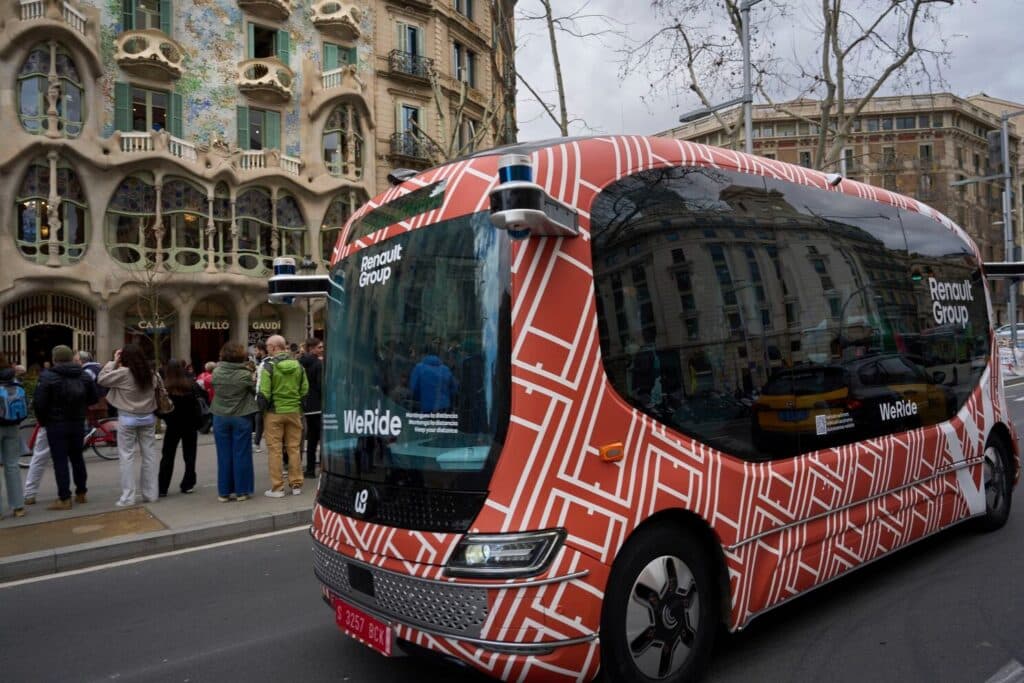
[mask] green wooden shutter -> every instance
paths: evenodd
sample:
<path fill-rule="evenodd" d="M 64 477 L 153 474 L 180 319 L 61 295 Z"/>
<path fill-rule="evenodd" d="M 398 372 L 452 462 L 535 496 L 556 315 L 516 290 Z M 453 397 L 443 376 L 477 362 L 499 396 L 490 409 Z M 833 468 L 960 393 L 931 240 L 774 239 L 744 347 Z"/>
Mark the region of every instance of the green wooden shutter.
<path fill-rule="evenodd" d="M 278 59 L 285 65 L 289 65 L 290 39 L 289 33 L 285 30 L 277 30 L 276 50 Z"/>
<path fill-rule="evenodd" d="M 236 111 L 237 144 L 239 148 L 245 150 L 249 149 L 249 112 L 248 107 L 242 106 L 237 106 Z"/>
<path fill-rule="evenodd" d="M 134 29 L 134 0 L 122 0 L 122 31 L 126 31 Z"/>
<path fill-rule="evenodd" d="M 405 52 L 409 52 L 407 25 L 401 22 L 397 22 L 397 42 L 398 50 Z"/>
<path fill-rule="evenodd" d="M 160 0 L 159 4 L 160 18 L 160 28 L 162 32 L 169 36 L 172 36 L 173 26 L 173 21 L 172 0 Z"/>
<path fill-rule="evenodd" d="M 115 82 L 114 86 L 115 102 L 115 127 L 117 131 L 128 132 L 132 130 L 131 102 L 131 86 L 127 83 L 119 82 Z"/>
<path fill-rule="evenodd" d="M 170 95 L 170 111 L 169 130 L 171 135 L 179 138 L 183 138 L 183 100 L 182 95 L 173 91 Z"/>
<path fill-rule="evenodd" d="M 325 42 L 323 45 L 322 64 L 322 71 L 325 72 L 338 68 L 339 64 L 339 47 L 334 44 Z"/>
<path fill-rule="evenodd" d="M 423 30 L 417 27 L 415 31 L 416 44 L 415 47 L 415 54 L 418 56 L 424 56 L 423 39 Z"/>
<path fill-rule="evenodd" d="M 358 59 L 357 54 L 357 47 L 348 47 L 341 50 L 342 55 L 341 59 L 342 63 L 354 65 L 357 64 Z"/>
<path fill-rule="evenodd" d="M 264 148 L 269 149 L 281 149 L 280 138 L 280 113 L 275 111 L 265 111 L 264 114 L 265 141 Z"/>
<path fill-rule="evenodd" d="M 247 24 L 247 59 L 254 59 L 254 44 L 255 40 L 254 35 L 254 26 L 251 22 Z"/>

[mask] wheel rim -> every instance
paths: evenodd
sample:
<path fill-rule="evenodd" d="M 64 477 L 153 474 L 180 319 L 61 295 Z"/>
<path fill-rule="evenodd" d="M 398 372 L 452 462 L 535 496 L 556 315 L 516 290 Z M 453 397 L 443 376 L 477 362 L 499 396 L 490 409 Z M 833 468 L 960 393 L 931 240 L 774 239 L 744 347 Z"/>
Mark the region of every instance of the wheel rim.
<path fill-rule="evenodd" d="M 990 446 L 985 449 L 984 456 L 984 482 L 987 511 L 994 512 L 1001 509 L 1005 498 L 1005 487 L 1006 475 L 1004 461 L 1000 452 L 994 446 Z"/>
<path fill-rule="evenodd" d="M 664 679 L 678 672 L 686 661 L 694 644 L 699 626 L 699 594 L 692 571 L 682 560 L 673 556 L 661 556 L 651 561 L 638 575 L 630 592 L 626 615 L 626 633 L 627 645 L 638 670 L 651 679 Z"/>

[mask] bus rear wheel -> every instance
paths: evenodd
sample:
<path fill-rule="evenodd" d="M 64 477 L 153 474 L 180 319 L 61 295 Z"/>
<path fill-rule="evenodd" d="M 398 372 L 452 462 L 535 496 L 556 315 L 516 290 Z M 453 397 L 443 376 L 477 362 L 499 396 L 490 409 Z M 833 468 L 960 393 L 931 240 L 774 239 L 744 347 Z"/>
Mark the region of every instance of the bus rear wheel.
<path fill-rule="evenodd" d="M 675 526 L 659 525 L 638 532 L 623 548 L 610 574 L 602 612 L 602 668 L 606 680 L 633 683 L 660 681 L 675 683 L 696 680 L 707 663 L 719 625 L 719 601 L 717 584 L 707 551 L 695 536 Z"/>
<path fill-rule="evenodd" d="M 1010 450 L 999 435 L 993 433 L 989 438 L 984 451 L 983 474 L 982 479 L 985 496 L 985 514 L 978 519 L 978 529 L 984 531 L 994 531 L 1004 526 L 1009 517 L 1012 499 L 1014 467 Z"/>

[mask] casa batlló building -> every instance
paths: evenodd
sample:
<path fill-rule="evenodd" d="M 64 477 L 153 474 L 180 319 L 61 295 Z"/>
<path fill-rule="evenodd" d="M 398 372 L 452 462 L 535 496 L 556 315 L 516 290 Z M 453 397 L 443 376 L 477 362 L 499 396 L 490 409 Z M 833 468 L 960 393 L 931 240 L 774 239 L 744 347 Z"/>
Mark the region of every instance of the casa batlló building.
<path fill-rule="evenodd" d="M 266 304 L 266 279 L 276 256 L 291 256 L 309 272 L 323 272 L 339 230 L 355 208 L 387 185 L 386 175 L 395 167 L 425 168 L 447 156 L 494 144 L 499 123 L 514 113 L 502 108 L 510 71 L 491 46 L 493 27 L 511 34 L 511 3 L 464 0 L 343 2 L 326 0 L 6 0 L 0 3 L 0 219 L 0 352 L 27 366 L 43 363 L 56 343 L 88 350 L 105 360 L 126 341 L 137 341 L 153 355 L 184 357 L 198 364 L 215 358 L 224 341 L 252 342 L 279 331 L 294 341 L 323 326 L 317 309 Z"/>

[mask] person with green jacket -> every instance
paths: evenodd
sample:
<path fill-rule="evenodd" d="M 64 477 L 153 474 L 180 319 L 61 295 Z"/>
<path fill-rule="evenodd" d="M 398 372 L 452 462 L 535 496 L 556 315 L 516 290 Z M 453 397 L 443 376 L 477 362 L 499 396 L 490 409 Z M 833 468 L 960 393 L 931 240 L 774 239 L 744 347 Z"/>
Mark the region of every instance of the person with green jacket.
<path fill-rule="evenodd" d="M 220 352 L 220 361 L 212 372 L 212 383 L 214 390 L 214 398 L 210 408 L 213 415 L 213 427 L 218 466 L 218 501 L 223 502 L 248 500 L 255 490 L 251 437 L 253 426 L 253 417 L 258 411 L 255 395 L 255 379 L 252 371 L 246 363 L 245 349 L 241 344 L 230 342 L 223 346 Z"/>
<path fill-rule="evenodd" d="M 301 495 L 303 482 L 302 461 L 300 450 L 302 434 L 302 400 L 308 392 L 309 386 L 305 371 L 301 364 L 289 354 L 286 339 L 278 334 L 267 339 L 268 360 L 261 365 L 259 384 L 261 408 L 263 412 L 264 436 L 266 440 L 271 488 L 265 492 L 266 497 L 279 498 L 285 495 L 282 473 L 284 448 L 288 449 L 288 479 L 292 495 Z"/>

